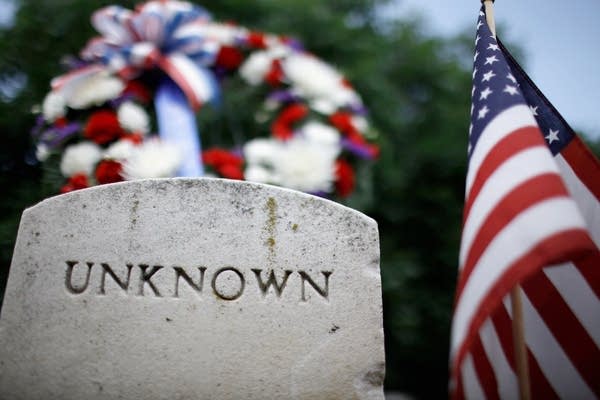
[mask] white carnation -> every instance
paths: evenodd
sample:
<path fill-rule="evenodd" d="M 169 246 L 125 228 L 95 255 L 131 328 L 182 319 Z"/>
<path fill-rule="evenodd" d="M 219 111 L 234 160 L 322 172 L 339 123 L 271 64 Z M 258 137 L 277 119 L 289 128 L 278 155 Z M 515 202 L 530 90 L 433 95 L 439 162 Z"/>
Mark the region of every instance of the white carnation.
<path fill-rule="evenodd" d="M 123 162 L 123 176 L 128 180 L 152 178 L 163 178 L 175 176 L 177 170 L 181 163 L 181 158 L 179 150 L 174 145 L 155 139 L 151 139 L 136 147 L 129 158 Z"/>
<path fill-rule="evenodd" d="M 67 147 L 64 152 L 61 160 L 60 167 L 61 173 L 66 177 L 70 177 L 78 173 L 83 173 L 87 175 L 91 175 L 95 166 L 102 156 L 101 148 L 93 142 L 81 142 Z"/>
<path fill-rule="evenodd" d="M 118 120 L 121 127 L 128 131 L 145 135 L 149 130 L 149 117 L 145 110 L 140 106 L 130 101 L 126 101 L 120 105 L 117 111 Z"/>
<path fill-rule="evenodd" d="M 351 88 L 344 84 L 342 75 L 338 71 L 328 64 L 308 54 L 300 53 L 296 53 L 286 58 L 282 63 L 282 67 L 287 78 L 292 86 L 293 92 L 309 101 L 311 108 L 321 113 L 329 115 L 333 113 L 341 107 L 353 104 L 360 104 L 361 100 L 357 93 Z"/>
<path fill-rule="evenodd" d="M 315 125 L 307 127 L 308 137 L 303 134 L 296 136 L 285 142 L 272 139 L 256 139 L 248 143 L 244 148 L 244 154 L 247 164 L 244 174 L 245 178 L 250 181 L 275 184 L 306 192 L 330 192 L 335 178 L 335 161 L 339 151 L 339 146 L 335 145 L 334 133 Z M 312 136 L 318 131 L 322 133 L 321 138 L 315 140 Z"/>
<path fill-rule="evenodd" d="M 283 150 L 280 155 L 276 160 L 275 171 L 280 177 L 281 184 L 286 187 L 306 192 L 330 192 L 335 178 L 335 162 L 338 152 L 333 150 L 327 146 L 323 146 L 318 143 L 312 142 L 301 136 L 296 136 L 285 143 Z"/>
<path fill-rule="evenodd" d="M 341 139 L 339 131 L 331 126 L 315 121 L 309 121 L 300 128 L 300 132 L 308 141 L 330 147 L 332 149 L 339 152 Z"/>
<path fill-rule="evenodd" d="M 361 104 L 361 99 L 355 91 L 343 85 L 341 81 L 335 87 L 331 87 L 327 93 L 317 94 L 315 92 L 309 100 L 311 108 L 323 114 L 330 115 L 342 107 L 357 104 Z"/>
<path fill-rule="evenodd" d="M 103 157 L 106 159 L 120 160 L 120 161 L 128 159 L 133 154 L 135 146 L 130 140 L 119 140 L 108 147 L 104 153 Z"/>
<path fill-rule="evenodd" d="M 245 169 L 244 174 L 245 180 L 252 182 L 278 184 L 279 180 L 273 171 L 269 169 L 259 165 L 252 165 Z"/>
<path fill-rule="evenodd" d="M 266 51 L 258 51 L 253 53 L 252 53 L 240 67 L 239 72 L 242 78 L 252 85 L 257 85 L 261 83 L 264 77 L 271 67 L 273 59 L 272 55 Z"/>
<path fill-rule="evenodd" d="M 351 120 L 352 120 L 352 123 L 356 128 L 358 130 L 361 132 L 365 132 L 368 130 L 369 126 L 367 119 L 361 116 L 353 116 Z"/>
<path fill-rule="evenodd" d="M 282 67 L 286 76 L 294 87 L 304 96 L 311 98 L 330 97 L 332 93 L 339 90 L 342 82 L 342 77 L 334 68 L 313 56 L 301 53 L 297 53 L 286 58 L 282 63 Z"/>
<path fill-rule="evenodd" d="M 42 105 L 42 112 L 45 120 L 49 122 L 53 122 L 57 119 L 66 116 L 66 102 L 64 98 L 61 94 L 54 92 L 50 92 L 45 98 Z"/>
<path fill-rule="evenodd" d="M 63 94 L 67 100 L 67 105 L 72 108 L 77 109 L 84 109 L 93 106 L 98 106 L 118 96 L 124 88 L 124 84 L 122 80 L 116 77 L 103 72 L 98 72 L 71 84 L 66 88 Z"/>
<path fill-rule="evenodd" d="M 338 107 L 336 103 L 332 99 L 328 98 L 317 98 L 309 101 L 310 108 L 322 114 L 326 115 L 330 115 L 337 111 Z"/>
<path fill-rule="evenodd" d="M 279 150 L 280 143 L 270 139 L 257 138 L 247 142 L 244 146 L 243 149 L 244 158 L 248 164 L 265 164 L 269 165 L 273 163 L 273 159 Z"/>
<path fill-rule="evenodd" d="M 36 150 L 36 159 L 42 162 L 46 161 L 50 154 L 50 150 L 47 145 L 41 143 L 37 145 Z"/>

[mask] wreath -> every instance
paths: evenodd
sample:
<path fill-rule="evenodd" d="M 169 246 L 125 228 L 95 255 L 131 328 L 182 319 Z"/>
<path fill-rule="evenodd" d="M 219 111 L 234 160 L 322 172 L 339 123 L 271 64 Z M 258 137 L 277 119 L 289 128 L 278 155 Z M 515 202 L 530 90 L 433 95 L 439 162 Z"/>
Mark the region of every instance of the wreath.
<path fill-rule="evenodd" d="M 51 89 L 41 105 L 37 123 L 33 130 L 37 157 L 42 163 L 54 158 L 62 176 L 61 193 L 96 185 L 136 179 L 181 176 L 213 176 L 272 184 L 324 196 L 348 196 L 355 188 L 355 170 L 360 161 L 376 159 L 379 149 L 369 141 L 375 136 L 366 118 L 367 113 L 360 97 L 339 71 L 305 50 L 296 39 L 250 30 L 232 23 L 214 22 L 206 10 L 198 6 L 178 1 L 149 1 L 132 10 L 110 5 L 95 12 L 90 20 L 100 35 L 90 40 L 77 57 L 69 59 L 68 72 L 51 80 Z M 236 78 L 258 94 L 260 100 L 243 106 L 255 108 L 253 126 L 226 146 L 224 137 L 217 138 L 219 145 L 202 149 L 211 129 L 198 130 L 198 120 L 207 108 L 218 109 L 227 95 L 227 81 Z"/>

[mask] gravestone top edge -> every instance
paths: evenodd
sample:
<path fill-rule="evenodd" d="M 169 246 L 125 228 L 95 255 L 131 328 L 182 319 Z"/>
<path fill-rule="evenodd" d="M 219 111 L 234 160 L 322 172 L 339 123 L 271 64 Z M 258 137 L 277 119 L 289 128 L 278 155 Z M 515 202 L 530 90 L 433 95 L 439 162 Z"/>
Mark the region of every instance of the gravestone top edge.
<path fill-rule="evenodd" d="M 51 206 L 54 202 L 61 201 L 67 198 L 79 196 L 91 196 L 96 193 L 113 190 L 120 187 L 139 187 L 140 190 L 145 187 L 149 187 L 155 184 L 168 184 L 180 186 L 186 186 L 220 184 L 235 187 L 244 187 L 253 188 L 257 190 L 266 190 L 277 194 L 298 196 L 298 198 L 310 199 L 321 203 L 327 206 L 337 208 L 341 211 L 347 212 L 363 219 L 369 224 L 373 224 L 377 228 L 378 224 L 373 218 L 355 209 L 329 199 L 287 188 L 278 186 L 260 183 L 221 178 L 201 177 L 194 178 L 176 177 L 174 178 L 159 178 L 141 179 L 133 181 L 126 181 L 95 186 L 49 197 L 25 209 L 22 215 L 21 224 L 28 214 L 36 212 L 36 210 Z"/>

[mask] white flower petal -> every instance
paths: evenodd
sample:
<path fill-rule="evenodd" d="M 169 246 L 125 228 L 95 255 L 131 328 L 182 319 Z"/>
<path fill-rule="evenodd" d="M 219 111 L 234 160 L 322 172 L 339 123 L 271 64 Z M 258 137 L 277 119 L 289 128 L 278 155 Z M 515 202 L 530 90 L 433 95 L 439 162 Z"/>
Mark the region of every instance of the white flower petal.
<path fill-rule="evenodd" d="M 66 177 L 70 177 L 75 174 L 80 173 L 84 173 L 87 175 L 91 175 L 95 166 L 102 156 L 102 152 L 100 147 L 94 143 L 85 141 L 67 147 L 64 152 L 61 160 L 60 167 L 61 173 Z"/>
<path fill-rule="evenodd" d="M 308 141 L 330 147 L 338 150 L 339 152 L 341 137 L 339 131 L 332 126 L 315 121 L 309 121 L 300 128 L 300 132 Z"/>
<path fill-rule="evenodd" d="M 291 84 L 307 97 L 312 98 L 323 97 L 328 98 L 333 91 L 339 90 L 342 82 L 342 76 L 331 66 L 311 55 L 302 53 L 296 53 L 286 58 L 282 63 L 282 67 L 286 76 L 291 82 Z"/>
<path fill-rule="evenodd" d="M 279 151 L 280 144 L 271 139 L 258 138 L 247 142 L 244 146 L 243 149 L 244 158 L 248 164 L 272 164 L 277 152 Z"/>
<path fill-rule="evenodd" d="M 181 163 L 181 155 L 178 149 L 174 146 L 156 139 L 145 140 L 143 144 L 136 146 L 133 152 L 129 158 L 123 162 L 123 176 L 128 180 L 152 178 L 174 177 Z"/>
<path fill-rule="evenodd" d="M 317 143 L 310 142 L 301 136 L 296 136 L 288 141 L 280 155 L 275 166 L 275 171 L 281 176 L 281 184 L 286 187 L 306 192 L 331 192 L 333 188 L 333 183 L 335 179 L 335 161 L 337 153 Z"/>
<path fill-rule="evenodd" d="M 50 151 L 47 145 L 46 145 L 42 143 L 37 145 L 36 150 L 36 158 L 41 162 L 45 162 L 50 154 Z"/>
<path fill-rule="evenodd" d="M 42 105 L 42 112 L 45 120 L 49 122 L 53 122 L 57 119 L 66 115 L 66 102 L 63 96 L 59 93 L 54 92 L 50 92 L 45 98 Z"/>
<path fill-rule="evenodd" d="M 104 153 L 103 158 L 107 159 L 111 159 L 120 161 L 128 159 L 133 154 L 135 146 L 130 140 L 119 140 L 108 147 Z"/>
<path fill-rule="evenodd" d="M 120 105 L 117 112 L 118 120 L 122 128 L 126 129 L 128 131 L 136 133 L 140 133 L 144 135 L 148 133 L 150 124 L 149 117 L 145 110 L 140 106 L 130 101 L 126 101 Z"/>
<path fill-rule="evenodd" d="M 257 85 L 261 83 L 264 77 L 271 67 L 271 64 L 273 60 L 273 56 L 265 51 L 259 51 L 252 53 L 240 67 L 239 70 L 240 76 L 252 85 Z"/>
<path fill-rule="evenodd" d="M 74 109 L 84 109 L 93 106 L 101 105 L 107 101 L 115 98 L 121 93 L 124 88 L 124 84 L 122 80 L 114 76 L 109 75 L 104 72 L 99 72 L 73 84 L 68 86 L 62 94 L 67 100 L 67 105 Z"/>
<path fill-rule="evenodd" d="M 253 182 L 266 183 L 274 184 L 278 183 L 274 174 L 268 169 L 258 165 L 251 165 L 245 169 L 244 174 L 245 180 Z"/>

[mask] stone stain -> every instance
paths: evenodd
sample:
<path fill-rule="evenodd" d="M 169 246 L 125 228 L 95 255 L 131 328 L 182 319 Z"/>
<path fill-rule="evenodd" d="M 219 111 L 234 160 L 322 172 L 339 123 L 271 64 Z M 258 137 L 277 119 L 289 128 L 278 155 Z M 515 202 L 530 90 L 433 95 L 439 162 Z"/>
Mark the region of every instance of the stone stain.
<path fill-rule="evenodd" d="M 268 236 L 266 243 L 269 248 L 271 253 L 274 252 L 274 247 L 276 243 L 274 236 L 275 236 L 275 232 L 277 217 L 277 202 L 273 197 L 269 197 L 266 204 L 267 214 L 267 221 L 265 226 L 265 230 Z"/>
<path fill-rule="evenodd" d="M 131 221 L 130 228 L 133 229 L 134 229 L 137 223 L 137 214 L 139 206 L 139 199 L 138 201 L 137 199 L 133 201 L 133 204 L 131 210 Z"/>
<path fill-rule="evenodd" d="M 375 366 L 370 370 L 366 372 L 363 378 L 364 382 L 369 385 L 377 387 L 382 385 L 385 377 L 385 364 L 381 363 Z"/>

